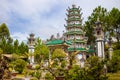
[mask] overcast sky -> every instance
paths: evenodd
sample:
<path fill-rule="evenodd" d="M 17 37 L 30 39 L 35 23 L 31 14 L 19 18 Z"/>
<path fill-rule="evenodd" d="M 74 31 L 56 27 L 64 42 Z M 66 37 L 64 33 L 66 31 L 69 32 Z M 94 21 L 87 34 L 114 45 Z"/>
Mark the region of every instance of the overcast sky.
<path fill-rule="evenodd" d="M 65 20 L 66 16 L 66 10 L 67 8 L 72 6 L 72 4 L 76 4 L 76 6 L 80 6 L 82 9 L 83 15 L 81 16 L 85 19 L 84 20 L 83 22 L 87 20 L 87 17 L 91 14 L 93 9 L 100 5 L 103 7 L 107 8 L 108 11 L 115 7 L 120 9 L 120 0 L 0 0 L 0 24 L 4 22 L 5 23 L 6 23 L 10 31 L 12 38 L 17 39 L 21 41 L 26 41 L 28 36 L 31 32 L 35 34 L 36 37 L 39 37 L 44 40 L 48 38 L 53 34 L 59 33 L 62 34 L 62 31 L 65 30 L 64 25 L 65 24 L 66 24 Z"/>

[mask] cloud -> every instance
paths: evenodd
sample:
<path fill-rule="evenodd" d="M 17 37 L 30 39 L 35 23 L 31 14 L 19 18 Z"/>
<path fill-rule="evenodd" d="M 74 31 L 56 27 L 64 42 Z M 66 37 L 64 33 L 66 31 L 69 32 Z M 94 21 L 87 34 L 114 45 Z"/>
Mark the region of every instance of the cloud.
<path fill-rule="evenodd" d="M 13 32 L 15 33 L 10 36 L 14 39 L 12 40 L 14 40 L 18 39 L 21 44 L 21 41 L 27 42 L 27 37 L 28 39 L 29 35 L 25 33 L 15 32 Z"/>
<path fill-rule="evenodd" d="M 91 14 L 93 9 L 99 5 L 100 5 L 110 10 L 112 7 L 116 7 L 120 9 L 119 0 L 109 0 L 109 2 L 106 0 L 0 0 L 0 23 L 4 22 L 7 23 L 8 27 L 10 30 L 11 34 L 14 39 L 16 38 L 20 40 L 26 40 L 27 34 L 28 36 L 31 32 L 35 33 L 36 37 L 38 37 L 38 36 L 43 39 L 49 38 L 50 36 L 50 35 L 58 33 L 58 32 L 62 34 L 62 31 L 66 29 L 64 29 L 64 24 L 66 24 L 65 20 L 63 19 L 66 18 L 65 12 L 66 13 L 67 13 L 66 9 L 74 3 L 82 8 L 83 15 L 82 16 L 84 19 L 84 21 L 88 19 L 86 18 Z"/>

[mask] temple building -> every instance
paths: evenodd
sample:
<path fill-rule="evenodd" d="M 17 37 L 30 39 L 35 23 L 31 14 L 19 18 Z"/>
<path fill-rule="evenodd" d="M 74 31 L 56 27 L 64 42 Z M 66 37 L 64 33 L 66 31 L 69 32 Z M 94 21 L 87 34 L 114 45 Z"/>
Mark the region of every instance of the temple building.
<path fill-rule="evenodd" d="M 69 8 L 68 6 L 67 12 L 69 13 L 66 14 L 67 16 L 65 28 L 66 28 L 66 37 L 67 41 L 73 42 L 72 43 L 72 44 L 68 49 L 69 52 L 74 52 L 79 50 L 80 51 L 77 57 L 80 62 L 80 60 L 83 61 L 86 59 L 86 50 L 87 52 L 86 48 L 87 38 L 86 39 L 85 34 L 83 30 L 82 22 L 81 15 L 82 17 L 81 8 L 80 7 L 76 7 L 76 5 L 72 5 L 72 8 Z"/>

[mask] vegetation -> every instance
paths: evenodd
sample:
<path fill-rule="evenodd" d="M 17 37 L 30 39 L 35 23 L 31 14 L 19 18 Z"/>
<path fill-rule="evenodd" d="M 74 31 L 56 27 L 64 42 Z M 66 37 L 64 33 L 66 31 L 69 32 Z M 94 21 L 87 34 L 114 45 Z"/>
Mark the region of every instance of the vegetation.
<path fill-rule="evenodd" d="M 89 80 L 107 80 L 107 77 L 105 73 L 104 75 L 104 68 L 103 67 L 104 63 L 102 62 L 101 61 L 98 57 L 93 56 L 87 59 L 87 63 L 88 65 L 87 64 L 85 68 L 81 68 L 77 65 L 75 65 L 72 67 L 73 68 L 69 70 L 66 75 L 66 80 L 80 80 L 78 79 L 84 80 L 88 79 Z"/>
<path fill-rule="evenodd" d="M 116 43 L 112 43 L 113 53 L 112 59 L 108 59 L 102 60 L 97 57 L 93 56 L 90 57 L 86 60 L 84 68 L 79 68 L 81 67 L 77 65 L 73 65 L 73 61 L 75 56 L 77 53 L 77 52 L 74 53 L 69 55 L 69 63 L 68 61 L 66 53 L 61 49 L 56 49 L 52 52 L 50 54 L 50 49 L 43 43 L 42 42 L 40 38 L 38 38 L 36 39 L 34 55 L 35 59 L 35 62 L 39 65 L 32 70 L 28 69 L 27 66 L 28 61 L 20 57 L 22 56 L 27 56 L 28 58 L 28 49 L 27 45 L 23 42 L 20 43 L 17 39 L 15 40 L 14 40 L 11 38 L 9 30 L 6 24 L 4 23 L 0 25 L 0 80 L 5 80 L 11 78 L 9 67 L 10 68 L 13 70 L 17 71 L 21 74 L 23 73 L 26 75 L 30 75 L 32 76 L 34 80 L 36 79 L 36 80 L 40 79 L 43 73 L 47 73 L 45 75 L 45 79 L 48 80 L 53 80 L 58 78 L 56 77 L 61 77 L 66 79 L 64 80 L 80 80 L 78 79 L 85 80 L 107 80 L 109 76 L 109 74 L 107 77 L 106 71 L 111 74 L 116 72 L 120 70 L 120 40 L 119 42 L 120 36 L 119 38 L 120 32 L 120 10 L 116 8 L 114 8 L 110 11 L 107 11 L 107 9 L 103 7 L 99 6 L 93 10 L 93 12 L 88 18 L 84 25 L 84 29 L 88 38 L 88 44 L 93 46 L 95 42 L 94 32 L 95 22 L 97 21 L 98 17 L 102 23 L 102 27 L 104 31 L 105 39 L 106 40 L 110 37 L 116 38 L 117 40 L 117 42 Z M 109 46 L 107 45 L 105 45 L 105 53 L 109 53 L 108 50 Z M 2 54 L 9 54 L 13 56 L 9 58 L 7 58 Z M 68 65 L 72 67 L 69 69 L 68 70 Z M 107 66 L 107 69 L 104 67 Z"/>
<path fill-rule="evenodd" d="M 88 44 L 92 45 L 95 41 L 94 32 L 95 23 L 99 17 L 100 22 L 101 20 L 103 30 L 104 30 L 105 35 L 105 39 L 107 39 L 109 37 L 115 37 L 117 40 L 118 43 L 119 41 L 120 36 L 119 38 L 120 30 L 119 32 L 120 26 L 120 10 L 116 8 L 112 8 L 112 10 L 108 12 L 106 8 L 99 6 L 98 7 L 94 9 L 91 15 L 89 16 L 87 21 L 86 21 L 84 25 L 84 29 L 86 33 L 86 35 L 88 38 Z"/>
<path fill-rule="evenodd" d="M 8 68 L 8 64 L 7 61 L 2 58 L 3 57 L 2 54 L 3 51 L 0 49 L 0 80 L 4 80 L 9 79 L 11 78 L 11 74 Z"/>
<path fill-rule="evenodd" d="M 25 68 L 27 64 L 26 63 L 25 61 L 21 59 L 16 59 L 18 60 L 13 61 L 11 64 L 15 71 L 19 71 L 17 72 L 22 73 L 24 68 Z"/>
<path fill-rule="evenodd" d="M 49 50 L 47 46 L 41 42 L 41 41 L 38 37 L 37 42 L 37 43 L 35 47 L 35 53 L 34 51 L 35 55 L 34 54 L 35 58 L 35 61 L 39 64 L 41 65 L 39 66 L 43 66 L 43 62 L 47 60 L 48 62 L 49 54 Z"/>

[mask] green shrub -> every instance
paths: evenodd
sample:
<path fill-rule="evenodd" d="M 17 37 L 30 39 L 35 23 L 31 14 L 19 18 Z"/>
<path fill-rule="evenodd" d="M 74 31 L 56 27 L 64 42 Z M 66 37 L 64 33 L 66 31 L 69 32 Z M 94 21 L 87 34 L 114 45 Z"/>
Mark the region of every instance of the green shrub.
<path fill-rule="evenodd" d="M 24 60 L 20 59 L 16 59 L 18 60 L 12 62 L 11 65 L 14 69 L 20 73 L 22 73 L 27 64 Z"/>
<path fill-rule="evenodd" d="M 45 79 L 48 80 L 54 80 L 54 78 L 49 72 L 45 74 Z"/>

